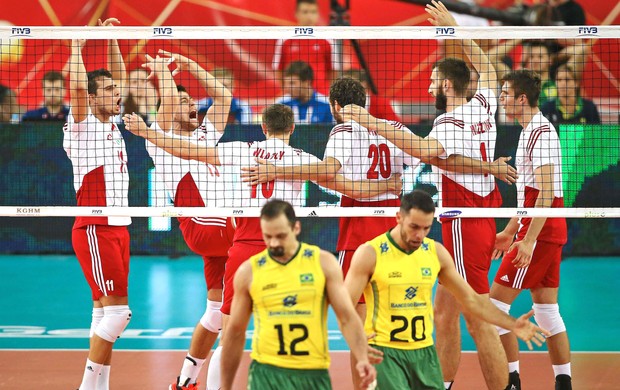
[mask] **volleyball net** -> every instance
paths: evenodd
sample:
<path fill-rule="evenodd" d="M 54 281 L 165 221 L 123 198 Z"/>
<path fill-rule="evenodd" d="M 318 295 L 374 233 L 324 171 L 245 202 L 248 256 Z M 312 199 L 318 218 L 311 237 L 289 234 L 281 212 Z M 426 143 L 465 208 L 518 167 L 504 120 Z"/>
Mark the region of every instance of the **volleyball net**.
<path fill-rule="evenodd" d="M 464 58 L 470 71 L 465 98 L 488 110 L 495 121 L 496 136 L 481 143 L 478 158 L 490 163 L 501 157 L 510 157 L 511 166 L 519 163 L 517 148 L 523 128 L 500 100 L 501 79 L 507 71 L 525 68 L 539 72 L 543 86 L 537 105 L 556 130 L 559 146 L 547 145 L 548 153 L 561 159 L 564 208 L 518 207 L 517 185 L 494 180 L 503 200 L 494 207 L 439 207 L 436 215 L 456 217 L 568 217 L 575 248 L 601 241 L 607 249 L 598 253 L 617 253 L 620 210 L 620 27 L 613 26 L 531 27 L 187 27 L 0 27 L 0 187 L 1 245 L 7 252 L 70 251 L 71 216 L 133 216 L 133 227 L 146 233 L 132 239 L 139 252 L 164 252 L 182 240 L 174 227 L 174 216 L 258 216 L 260 199 L 269 197 L 269 182 L 252 187 L 241 181 L 239 164 L 250 159 L 219 156 L 233 165 L 218 166 L 165 157 L 159 160 L 143 139 L 125 130 L 123 114 L 137 113 L 148 126 L 161 121 L 162 105 L 173 105 L 171 123 L 182 130 L 199 130 L 190 141 L 208 148 L 214 129 L 224 130 L 218 144 L 241 141 L 239 155 L 246 152 L 241 145 L 266 139 L 261 126 L 263 110 L 276 102 L 291 106 L 296 127 L 290 138 L 290 145 L 324 160 L 330 137 L 339 133 L 330 103 L 330 85 L 342 76 L 360 80 L 365 90 L 364 108 L 374 117 L 399 122 L 419 137 L 427 137 L 444 111 L 437 90 L 452 92 L 443 79 L 433 86 L 432 73 L 437 61 L 447 57 Z M 85 175 L 106 152 L 81 143 L 69 144 L 63 135 L 72 82 L 78 79 L 72 55 L 72 41 L 86 39 L 80 51 L 86 73 L 103 67 L 115 74 L 123 70 L 124 79 L 114 81 L 118 88 L 109 103 L 103 102 L 105 91 L 91 93 L 86 100 L 92 113 L 96 104 L 120 105 L 110 120 L 123 138 L 112 135 L 110 148 L 124 146 L 122 161 L 130 179 L 118 189 L 115 182 L 105 183 L 107 191 L 127 191 L 128 204 L 88 201 L 77 207 L 75 198 L 83 179 L 74 180 L 74 174 Z M 378 147 L 359 150 L 356 142 L 331 143 L 331 154 L 351 156 L 358 164 L 344 170 L 356 179 L 358 192 L 372 201 L 375 181 L 388 181 L 400 172 L 403 192 L 422 188 L 438 200 L 458 196 L 430 164 L 392 155 L 394 149 Z M 287 187 L 301 217 L 318 217 L 307 223 L 310 236 L 324 243 L 325 228 L 334 242 L 338 232 L 333 217 L 391 216 L 396 207 L 340 207 L 341 195 L 333 186 L 305 181 Z M 183 172 L 191 172 L 204 207 L 194 207 L 176 188 Z M 473 112 L 464 111 L 465 117 L 442 121 L 479 135 L 490 130 L 484 122 L 475 122 Z M 177 102 L 169 103 L 171 86 L 144 55 L 159 56 L 168 58 L 167 70 L 172 72 Z M 492 75 L 476 72 L 483 57 L 467 57 L 474 38 L 495 70 Z M 491 94 L 476 95 L 481 75 L 498 83 Z M 228 115 L 212 116 L 229 91 L 233 98 Z M 476 175 L 464 174 L 472 188 L 494 176 L 488 172 Z M 67 147 L 92 167 L 76 169 L 67 156 Z M 218 83 L 213 82 L 189 63 L 197 65 Z M 275 157 L 255 150 L 256 157 Z M 459 139 L 446 139 L 450 144 L 459 145 Z M 170 138 L 184 136 L 171 130 Z"/>

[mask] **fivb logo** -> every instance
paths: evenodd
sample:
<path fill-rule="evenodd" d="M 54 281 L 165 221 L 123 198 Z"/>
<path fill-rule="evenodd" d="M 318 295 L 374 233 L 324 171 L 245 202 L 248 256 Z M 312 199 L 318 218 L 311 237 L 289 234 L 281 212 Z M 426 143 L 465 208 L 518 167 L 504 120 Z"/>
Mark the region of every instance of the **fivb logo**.
<path fill-rule="evenodd" d="M 578 32 L 579 34 L 577 35 L 582 36 L 598 36 L 598 29 L 597 27 L 593 27 L 586 26 L 582 27 L 579 27 Z"/>
<path fill-rule="evenodd" d="M 437 27 L 435 30 L 435 35 L 438 37 L 445 37 L 454 36 L 456 32 L 455 28 L 449 27 Z"/>
<path fill-rule="evenodd" d="M 15 27 L 11 28 L 11 36 L 31 36 L 31 29 L 27 27 Z"/>
<path fill-rule="evenodd" d="M 154 27 L 153 30 L 153 35 L 156 36 L 172 36 L 172 33 L 173 31 L 171 27 Z"/>
<path fill-rule="evenodd" d="M 314 29 L 310 27 L 297 27 L 299 28 L 295 28 L 295 35 L 298 36 L 312 36 L 314 31 Z"/>

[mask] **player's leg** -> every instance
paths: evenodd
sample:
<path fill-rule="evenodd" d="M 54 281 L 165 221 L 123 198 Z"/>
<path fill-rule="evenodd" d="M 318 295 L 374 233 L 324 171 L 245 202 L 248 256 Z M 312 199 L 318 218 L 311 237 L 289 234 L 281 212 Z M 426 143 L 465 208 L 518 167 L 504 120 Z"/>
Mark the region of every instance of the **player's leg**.
<path fill-rule="evenodd" d="M 517 338 L 513 333 L 500 327 L 496 327 L 507 358 L 508 365 L 509 381 L 508 385 L 506 389 L 511 390 L 521 390 L 520 378 L 519 355 L 519 346 Z M 493 304 L 499 309 L 509 314 L 511 305 L 522 290 L 512 288 L 495 282 L 491 286 L 490 298 Z M 496 280 L 506 275 L 501 272 L 501 267 L 496 276 Z"/>
<path fill-rule="evenodd" d="M 400 351 L 408 355 L 407 364 L 404 366 L 409 368 L 410 378 L 408 388 L 416 389 L 443 390 L 444 386 L 442 372 L 436 350 L 434 346 L 431 346 L 421 349 L 409 351 Z"/>
<path fill-rule="evenodd" d="M 111 351 L 103 366 L 99 374 L 96 385 L 98 389 L 105 390 L 109 389 L 109 380 L 111 368 L 111 362 L 112 354 Z M 93 336 L 95 330 L 103 318 L 104 314 L 103 306 L 99 300 L 95 300 L 93 303 L 93 307 L 90 330 L 89 335 L 90 340 Z M 89 350 L 90 348 L 93 346 L 89 346 Z"/>

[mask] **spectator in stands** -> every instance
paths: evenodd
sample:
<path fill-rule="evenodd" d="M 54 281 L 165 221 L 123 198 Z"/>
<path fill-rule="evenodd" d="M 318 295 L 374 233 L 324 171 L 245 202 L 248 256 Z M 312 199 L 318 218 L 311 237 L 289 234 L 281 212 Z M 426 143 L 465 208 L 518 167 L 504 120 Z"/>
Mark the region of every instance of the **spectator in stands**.
<path fill-rule="evenodd" d="M 136 68 L 128 73 L 126 93 L 123 99 L 122 106 L 123 104 L 122 113 L 138 113 L 144 120 L 149 125 L 157 111 L 157 104 L 158 98 L 157 91 L 151 81 L 147 79 L 148 75 L 147 71 L 141 68 Z M 116 117 L 114 122 L 122 123 L 122 114 Z"/>
<path fill-rule="evenodd" d="M 296 124 L 322 123 L 332 123 L 333 120 L 328 99 L 323 95 L 314 90 L 313 85 L 314 75 L 312 67 L 308 63 L 301 61 L 293 61 L 286 69 L 283 76 L 282 86 L 285 96 L 276 102 L 290 106 L 294 113 Z"/>
<path fill-rule="evenodd" d="M 379 95 L 372 94 L 368 82 L 368 76 L 365 70 L 361 69 L 351 69 L 343 72 L 343 77 L 349 77 L 360 81 L 366 91 L 366 103 L 365 107 L 372 116 L 378 118 L 396 121 L 400 121 L 392 107 L 390 100 Z"/>
<path fill-rule="evenodd" d="M 26 112 L 21 120 L 25 121 L 66 121 L 69 111 L 69 107 L 64 104 L 64 98 L 66 93 L 64 76 L 59 71 L 49 71 L 44 74 L 42 83 L 42 87 L 44 102 L 42 107 L 32 110 Z"/>
<path fill-rule="evenodd" d="M 530 41 L 525 43 L 524 41 L 521 65 L 522 68 L 526 68 L 536 72 L 541 76 L 542 84 L 538 103 L 539 107 L 548 101 L 556 98 L 557 94 L 557 89 L 554 82 L 550 79 L 549 72 L 549 67 L 551 66 L 552 58 L 549 47 L 544 41 Z"/>
<path fill-rule="evenodd" d="M 228 124 L 249 124 L 253 122 L 252 117 L 253 114 L 251 106 L 248 102 L 233 96 L 229 113 Z M 229 69 L 223 68 L 215 68 L 210 73 L 225 87 L 234 94 L 234 75 Z M 204 98 L 198 101 L 198 114 L 204 116 L 213 103 L 213 99 L 210 97 L 208 98 Z"/>
<path fill-rule="evenodd" d="M 20 110 L 18 105 L 16 96 L 14 91 L 8 87 L 4 85 L 0 84 L 0 123 L 19 123 L 19 114 Z"/>
<path fill-rule="evenodd" d="M 551 68 L 551 78 L 554 82 L 557 88 L 557 95 L 556 99 L 546 102 L 541 108 L 543 114 L 554 126 L 559 131 L 559 124 L 600 124 L 601 120 L 596 106 L 593 101 L 581 97 L 578 76 L 572 68 L 565 63 Z"/>
<path fill-rule="evenodd" d="M 282 72 L 286 69 L 291 62 L 300 60 L 309 63 L 315 73 L 313 87 L 324 95 L 329 95 L 329 89 L 334 75 L 334 71 L 340 70 L 340 64 L 336 57 L 335 50 L 335 43 L 333 40 L 317 39 L 290 39 L 286 40 L 277 40 L 273 64 L 273 69 L 282 76 Z M 317 0 L 297 0 L 295 16 L 298 26 L 316 26 L 319 21 L 319 9 Z"/>

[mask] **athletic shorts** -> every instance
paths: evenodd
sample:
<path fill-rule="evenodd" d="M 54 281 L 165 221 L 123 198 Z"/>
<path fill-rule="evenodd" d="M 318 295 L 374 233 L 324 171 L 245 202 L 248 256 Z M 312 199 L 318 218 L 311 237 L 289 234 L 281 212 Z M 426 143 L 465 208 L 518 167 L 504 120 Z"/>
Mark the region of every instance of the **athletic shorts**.
<path fill-rule="evenodd" d="M 341 250 L 339 254 L 338 260 L 343 273 L 343 277 L 345 278 L 350 268 L 352 258 L 356 250 Z M 361 304 L 365 304 L 365 299 L 363 294 L 357 302 Z"/>
<path fill-rule="evenodd" d="M 478 294 L 489 294 L 489 286 L 488 275 L 491 263 L 491 259 L 495 243 L 496 229 L 494 218 L 457 218 L 442 222 L 442 232 L 443 244 L 452 256 L 454 260 L 457 271 Z"/>
<path fill-rule="evenodd" d="M 324 369 L 308 370 L 283 368 L 267 364 L 259 363 L 253 360 L 250 365 L 248 377 L 248 390 L 331 390 L 332 388 L 328 370 Z"/>
<path fill-rule="evenodd" d="M 89 225 L 72 229 L 72 242 L 75 253 L 88 283 L 91 289 L 93 301 L 99 300 L 103 296 L 127 297 L 129 267 L 129 252 L 130 240 L 127 226 Z"/>
<path fill-rule="evenodd" d="M 384 353 L 383 361 L 375 367 L 377 371 L 377 390 L 400 390 L 404 389 L 429 390 L 444 390 L 443 376 L 435 347 L 431 346 L 424 348 L 412 350 L 408 350 L 377 346 L 372 346 Z"/>
<path fill-rule="evenodd" d="M 264 241 L 234 241 L 228 252 L 228 259 L 226 263 L 224 275 L 223 303 L 220 310 L 224 314 L 229 315 L 234 294 L 233 282 L 235 273 L 240 266 L 251 257 L 263 251 L 266 247 Z"/>
<path fill-rule="evenodd" d="M 495 277 L 494 282 L 504 286 L 516 289 L 531 289 L 544 287 L 549 288 L 559 288 L 560 267 L 563 244 L 536 241 L 531 261 L 529 266 L 524 268 L 516 268 L 512 263 L 518 253 L 516 249 L 505 255 Z"/>

